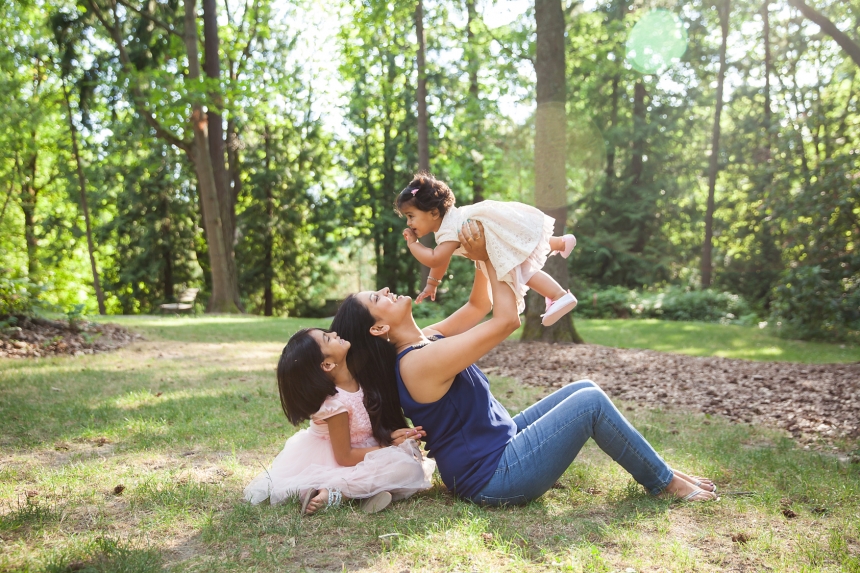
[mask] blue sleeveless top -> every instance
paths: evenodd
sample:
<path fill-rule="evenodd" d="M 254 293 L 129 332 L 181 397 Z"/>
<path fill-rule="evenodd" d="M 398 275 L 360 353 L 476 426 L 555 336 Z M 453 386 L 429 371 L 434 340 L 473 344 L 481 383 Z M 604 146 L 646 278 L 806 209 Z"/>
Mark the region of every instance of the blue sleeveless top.
<path fill-rule="evenodd" d="M 399 396 L 404 413 L 416 426 L 421 425 L 428 434 L 424 440 L 429 457 L 434 457 L 444 483 L 452 492 L 461 497 L 469 498 L 480 492 L 493 476 L 506 445 L 516 434 L 516 425 L 504 407 L 492 396 L 486 376 L 473 364 L 457 375 L 447 393 L 436 402 L 425 404 L 418 403 L 410 395 L 403 382 L 400 372 L 400 359 L 416 348 L 410 347 L 398 354 L 396 365 L 396 378 Z"/>

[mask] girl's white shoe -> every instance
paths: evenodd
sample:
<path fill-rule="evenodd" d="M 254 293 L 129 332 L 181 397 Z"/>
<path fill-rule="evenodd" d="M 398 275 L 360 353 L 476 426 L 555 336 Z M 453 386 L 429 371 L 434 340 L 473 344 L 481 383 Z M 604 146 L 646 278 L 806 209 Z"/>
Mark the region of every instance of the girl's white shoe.
<path fill-rule="evenodd" d="M 550 326 L 559 320 L 562 316 L 574 309 L 578 302 L 574 295 L 569 291 L 556 301 L 552 301 L 552 299 L 546 298 L 546 311 L 542 316 L 542 324 L 545 326 Z"/>
<path fill-rule="evenodd" d="M 571 252 L 576 244 L 576 237 L 572 234 L 566 234 L 561 237 L 564 242 L 565 247 L 563 251 L 551 251 L 550 256 L 557 254 L 561 254 L 564 259 L 568 258 Z"/>

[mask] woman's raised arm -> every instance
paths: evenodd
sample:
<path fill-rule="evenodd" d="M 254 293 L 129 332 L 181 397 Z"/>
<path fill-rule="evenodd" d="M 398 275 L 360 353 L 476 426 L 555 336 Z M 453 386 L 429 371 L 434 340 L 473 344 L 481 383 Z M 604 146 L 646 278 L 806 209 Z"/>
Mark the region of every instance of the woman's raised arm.
<path fill-rule="evenodd" d="M 515 295 L 510 286 L 498 280 L 494 268 L 484 260 L 494 301 L 492 318 L 458 334 L 452 335 L 409 354 L 401 361 L 401 374 L 409 392 L 415 400 L 426 403 L 436 401 L 446 393 L 455 376 L 482 357 L 516 330 L 520 325 Z M 444 334 L 475 319 L 476 309 L 464 312 L 456 321 L 439 323 L 437 331 Z M 474 242 L 473 235 L 477 234 L 477 227 L 461 232 L 460 239 L 467 251 Z M 481 282 L 476 280 L 472 290 L 474 295 Z"/>

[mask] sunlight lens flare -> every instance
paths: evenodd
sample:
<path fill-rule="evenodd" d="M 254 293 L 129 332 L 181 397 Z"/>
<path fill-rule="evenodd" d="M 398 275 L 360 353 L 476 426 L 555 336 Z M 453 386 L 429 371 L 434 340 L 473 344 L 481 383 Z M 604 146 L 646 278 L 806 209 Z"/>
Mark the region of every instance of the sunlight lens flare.
<path fill-rule="evenodd" d="M 632 68 L 644 74 L 651 74 L 660 73 L 679 61 L 686 51 L 688 38 L 686 29 L 678 16 L 666 10 L 653 10 L 641 18 L 634 26 L 629 36 L 626 46 L 626 60 Z"/>

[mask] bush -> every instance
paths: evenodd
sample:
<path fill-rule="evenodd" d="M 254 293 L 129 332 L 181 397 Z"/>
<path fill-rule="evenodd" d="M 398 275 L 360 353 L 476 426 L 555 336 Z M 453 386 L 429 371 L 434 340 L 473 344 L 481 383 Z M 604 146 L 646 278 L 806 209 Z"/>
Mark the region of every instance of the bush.
<path fill-rule="evenodd" d="M 42 307 L 39 298 L 44 288 L 34 283 L 28 277 L 13 278 L 4 272 L 4 276 L 0 276 L 0 318 L 11 316 L 31 316 Z"/>
<path fill-rule="evenodd" d="M 578 316 L 586 318 L 653 318 L 677 321 L 694 321 L 747 324 L 754 322 L 757 318 L 745 300 L 739 295 L 707 289 L 703 290 L 690 290 L 680 287 L 670 287 L 662 291 L 647 291 L 641 292 L 617 286 L 602 290 L 585 290 L 575 294 L 581 299 L 576 311 Z"/>
<path fill-rule="evenodd" d="M 860 280 L 857 276 L 833 277 L 832 272 L 817 265 L 790 269 L 783 273 L 778 284 L 773 290 L 772 313 L 770 319 L 777 327 L 777 332 L 782 336 L 790 338 L 835 340 L 860 339 Z"/>

